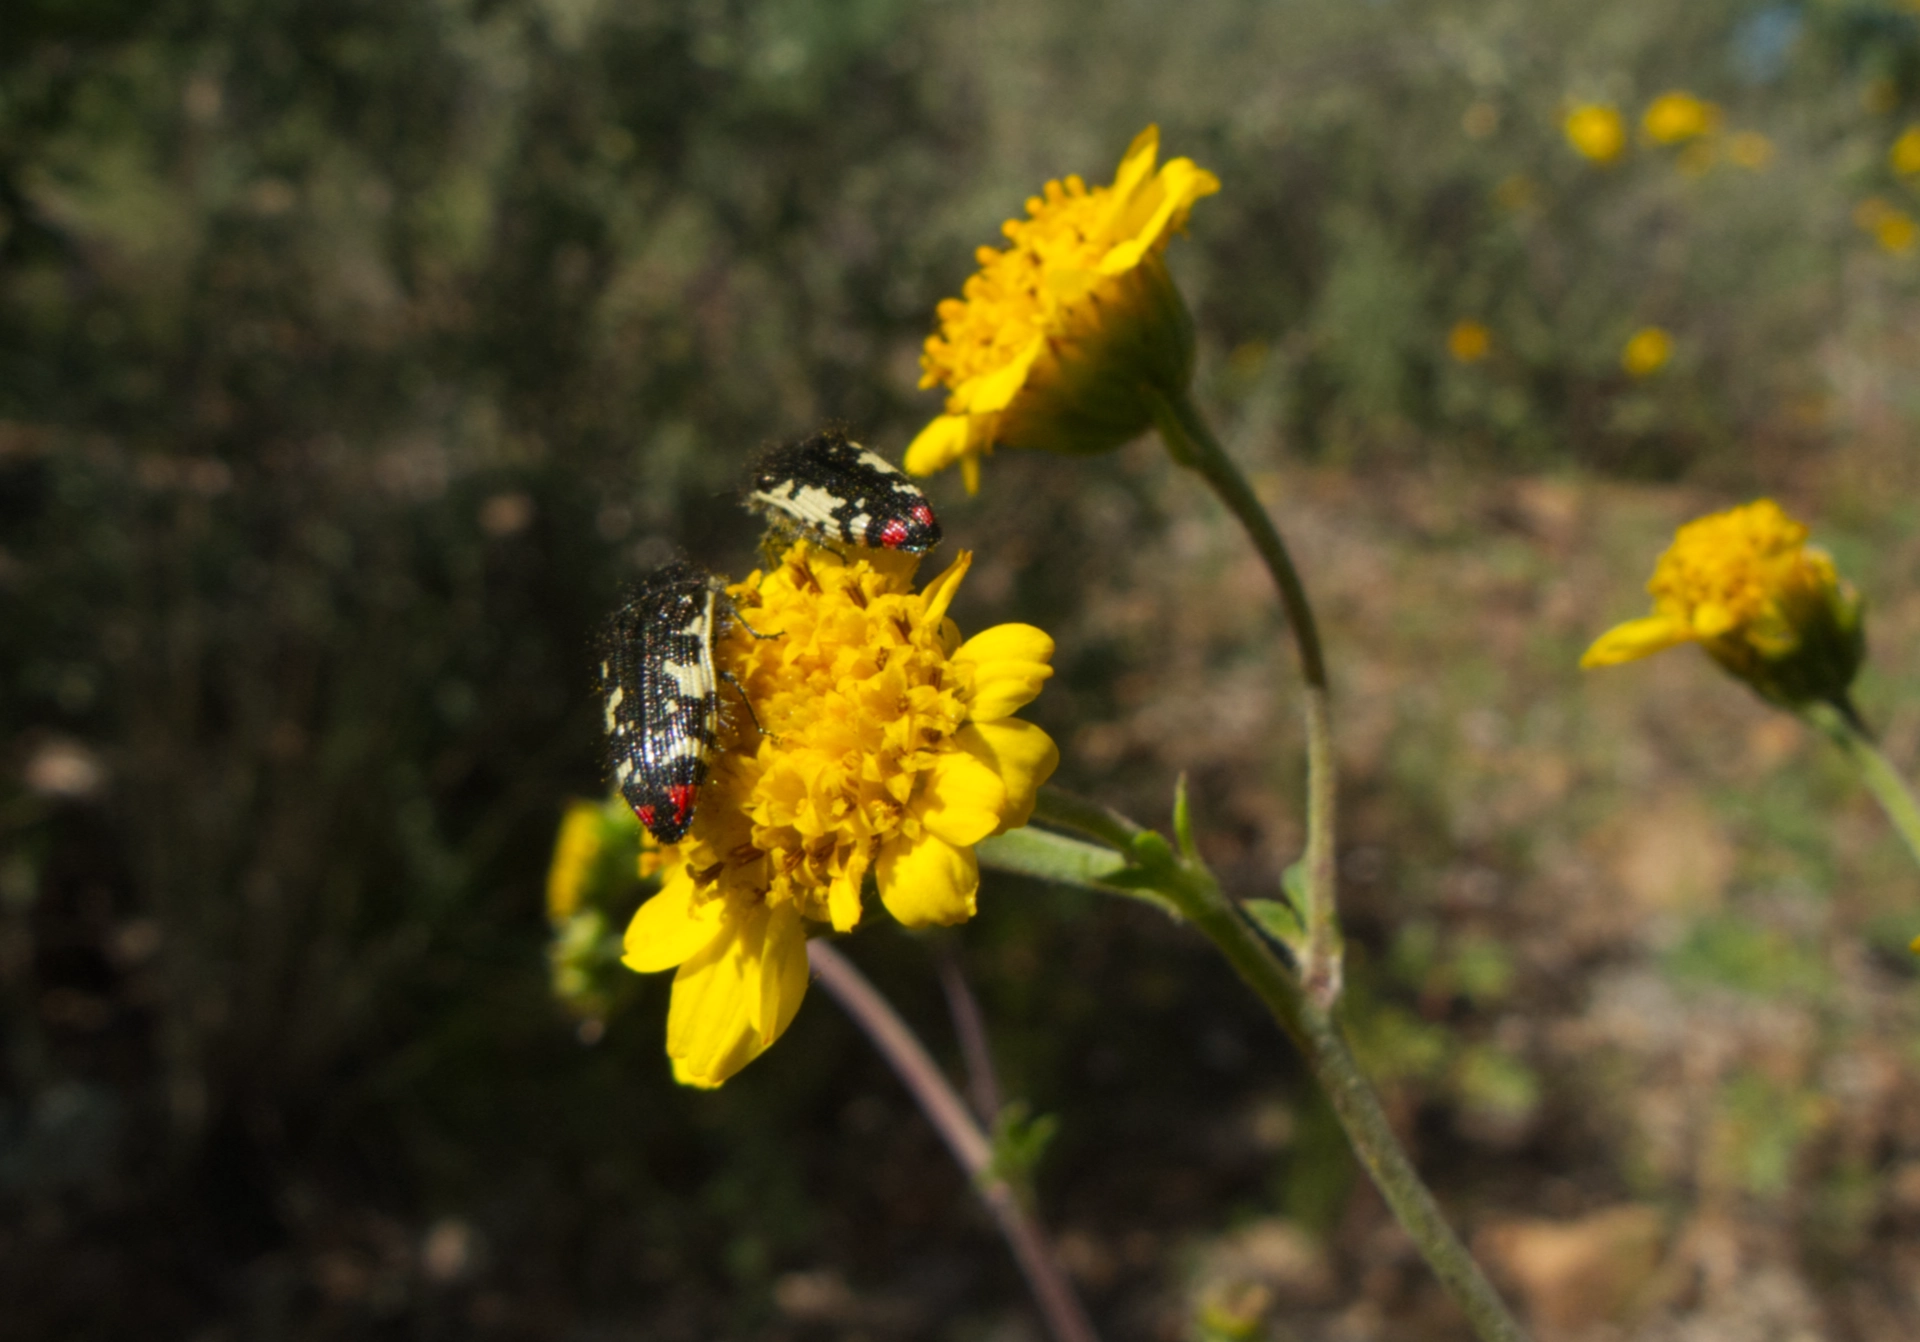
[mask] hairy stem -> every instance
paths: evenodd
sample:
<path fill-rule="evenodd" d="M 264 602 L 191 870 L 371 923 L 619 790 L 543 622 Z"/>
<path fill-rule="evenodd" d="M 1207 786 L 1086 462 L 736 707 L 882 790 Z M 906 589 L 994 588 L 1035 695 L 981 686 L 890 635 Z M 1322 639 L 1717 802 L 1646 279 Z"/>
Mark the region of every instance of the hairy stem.
<path fill-rule="evenodd" d="M 808 955 L 816 979 L 853 1018 L 904 1083 L 974 1185 L 1013 1252 L 1056 1342 L 1098 1342 L 1098 1337 L 1038 1223 L 1006 1180 L 994 1170 L 992 1144 L 967 1110 L 967 1106 L 905 1022 L 860 972 L 824 939 L 808 942 Z"/>
<path fill-rule="evenodd" d="M 1338 999 L 1342 986 L 1341 945 L 1337 914 L 1336 859 L 1337 787 L 1327 672 L 1316 621 L 1303 584 L 1283 539 L 1250 485 L 1199 414 L 1189 395 L 1153 398 L 1156 426 L 1174 459 L 1199 474 L 1245 530 L 1276 583 L 1294 639 L 1303 675 L 1308 766 L 1308 835 L 1303 864 L 1305 908 L 1299 911 L 1305 932 L 1301 971 L 1307 993 L 1324 1008 Z"/>

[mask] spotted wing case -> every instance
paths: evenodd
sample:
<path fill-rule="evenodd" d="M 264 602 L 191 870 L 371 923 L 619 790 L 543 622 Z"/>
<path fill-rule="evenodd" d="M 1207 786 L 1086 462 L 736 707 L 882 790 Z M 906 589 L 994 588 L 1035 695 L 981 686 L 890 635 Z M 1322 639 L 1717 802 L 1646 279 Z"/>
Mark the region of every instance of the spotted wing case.
<path fill-rule="evenodd" d="M 673 563 L 654 571 L 610 618 L 602 634 L 600 683 L 609 742 L 609 767 L 622 795 L 657 841 L 669 845 L 683 837 L 691 823 L 699 789 L 707 779 L 708 757 L 716 738 L 718 704 L 712 655 L 716 594 L 709 576 L 687 563 Z"/>
<path fill-rule="evenodd" d="M 854 545 L 919 554 L 936 547 L 941 539 L 941 528 L 923 492 L 891 463 L 837 431 L 828 431 L 768 451 L 753 468 L 744 502 L 769 517 L 772 522 L 821 543 Z"/>

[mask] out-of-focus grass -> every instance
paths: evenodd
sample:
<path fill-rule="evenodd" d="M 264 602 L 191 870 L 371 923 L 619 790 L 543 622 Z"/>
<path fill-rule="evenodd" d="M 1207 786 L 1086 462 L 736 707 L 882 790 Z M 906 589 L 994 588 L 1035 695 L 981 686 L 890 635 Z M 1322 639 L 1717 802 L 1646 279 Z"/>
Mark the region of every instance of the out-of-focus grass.
<path fill-rule="evenodd" d="M 645 978 L 591 1049 L 547 993 L 541 877 L 562 801 L 600 788 L 586 646 L 618 583 L 677 548 L 738 573 L 754 537 L 724 495 L 753 447 L 839 416 L 894 453 L 936 403 L 915 390 L 917 342 L 999 222 L 1050 175 L 1101 177 L 1146 120 L 1225 180 L 1171 254 L 1201 326 L 1203 393 L 1295 542 L 1327 623 L 1339 696 L 1354 1027 L 1439 1189 L 1469 1228 L 1642 1201 L 1672 1214 L 1641 1322 L 1742 1338 L 1743 1301 L 1861 1338 L 1911 1335 L 1920 1167 L 1912 958 L 1920 880 L 1839 762 L 1688 653 L 1589 678 L 1572 670 L 1584 641 L 1625 614 L 1677 521 L 1764 489 L 1804 514 L 1873 601 L 1874 659 L 1861 698 L 1900 766 L 1920 760 L 1920 550 L 1914 545 L 1915 251 L 1889 250 L 1917 198 L 1888 151 L 1920 111 L 1916 16 L 1879 4 L 1194 4 L 1175 13 L 1094 5 L 753 4 L 34 4 L 0 47 L 0 895 L 0 1288 L 23 1329 L 46 1335 L 983 1336 L 1022 1327 L 1020 1284 L 932 1138 L 846 1025 L 815 1001 L 779 1048 L 715 1096 L 676 1091 L 659 1056 L 666 983 Z M 1116 1337 L 1178 1334 L 1181 1267 L 1228 1225 L 1307 1227 L 1325 1262 L 1269 1281 L 1268 1319 L 1299 1334 L 1456 1335 L 1260 1014 L 1192 941 L 1140 912 L 1003 882 L 961 942 L 992 1017 L 1010 1090 L 1061 1121 L 1039 1181 L 1097 1310 Z M 960 620 L 1033 619 L 1060 636 L 1059 672 L 1035 711 L 1064 747 L 1063 780 L 1163 822 L 1175 770 L 1191 772 L 1210 853 L 1238 891 L 1264 895 L 1301 840 L 1291 667 L 1263 575 L 1199 493 L 1145 444 L 1091 464 L 996 457 L 978 502 L 936 485 L 949 533 L 980 552 Z M 936 1042 L 947 1039 L 923 946 L 869 933 L 852 950 Z M 1638 116 L 1676 86 L 1719 103 L 1721 130 L 1679 146 L 1647 143 Z M 1622 109 L 1630 143 L 1603 168 L 1566 143 L 1564 111 L 1590 100 Z M 1652 324 L 1671 333 L 1672 359 L 1642 378 L 1621 366 L 1627 337 Z M 1558 1306 L 1521 1254 L 1496 1261 L 1538 1314 Z"/>

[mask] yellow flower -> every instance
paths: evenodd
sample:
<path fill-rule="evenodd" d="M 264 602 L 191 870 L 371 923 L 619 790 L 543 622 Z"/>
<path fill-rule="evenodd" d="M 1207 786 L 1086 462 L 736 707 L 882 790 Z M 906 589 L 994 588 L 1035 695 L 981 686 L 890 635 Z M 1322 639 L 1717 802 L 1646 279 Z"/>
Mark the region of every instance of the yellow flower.
<path fill-rule="evenodd" d="M 569 805 L 561 823 L 548 876 L 547 906 L 554 937 L 548 949 L 554 995 L 576 1014 L 592 1019 L 603 1016 L 610 1005 L 610 981 L 618 950 L 608 920 L 609 906 L 624 905 L 638 885 L 634 862 L 644 833 L 629 809 L 618 797 L 602 802 L 575 801 Z"/>
<path fill-rule="evenodd" d="M 1484 359 L 1491 350 L 1491 332 L 1485 325 L 1477 321 L 1468 319 L 1457 322 L 1450 330 L 1447 343 L 1449 353 L 1458 363 L 1471 364 Z"/>
<path fill-rule="evenodd" d="M 1658 562 L 1647 589 L 1654 599 L 1654 615 L 1622 623 L 1601 636 L 1582 657 L 1582 667 L 1611 666 L 1631 661 L 1685 642 L 1698 642 L 1723 668 L 1773 702 L 1794 708 L 1818 700 L 1842 703 L 1865 651 L 1861 599 L 1840 577 L 1827 553 L 1805 543 L 1809 531 L 1771 500 L 1764 499 L 1686 523 Z"/>
<path fill-rule="evenodd" d="M 1673 345 L 1671 335 L 1659 326 L 1648 326 L 1638 330 L 1628 340 L 1622 350 L 1621 363 L 1624 370 L 1636 378 L 1649 376 L 1663 368 L 1671 358 Z"/>
<path fill-rule="evenodd" d="M 1078 176 L 1047 183 L 1043 194 L 1027 201 L 1028 218 L 1005 222 L 1006 249 L 979 248 L 979 269 L 965 284 L 962 298 L 944 300 L 937 309 L 941 329 L 924 344 L 921 387 L 948 387 L 946 409 L 910 444 L 904 464 L 921 476 L 960 462 L 969 492 L 978 488 L 978 458 L 998 445 L 1089 453 L 1117 447 L 1151 426 L 1144 389 L 1183 395 L 1191 378 L 1194 336 L 1186 308 L 1160 256 L 1196 201 L 1219 190 L 1217 177 L 1180 157 L 1155 170 L 1159 131 L 1151 125 L 1132 142 L 1111 185 L 1088 188 Z"/>
<path fill-rule="evenodd" d="M 1770 164 L 1775 152 L 1773 143 L 1766 135 L 1752 130 L 1735 133 L 1730 139 L 1727 150 L 1729 159 L 1740 167 L 1755 171 L 1765 170 Z"/>
<path fill-rule="evenodd" d="M 1671 145 L 1708 134 L 1717 128 L 1720 120 L 1720 108 L 1685 91 L 1670 91 L 1654 99 L 1643 115 L 1642 126 L 1648 138 L 1658 144 Z"/>
<path fill-rule="evenodd" d="M 1889 152 L 1889 165 L 1894 172 L 1903 176 L 1920 175 L 1920 123 L 1908 126 L 1895 141 Z"/>
<path fill-rule="evenodd" d="M 1625 122 L 1617 109 L 1609 104 L 1583 104 L 1575 107 L 1567 114 L 1563 124 L 1564 134 L 1574 149 L 1589 160 L 1602 164 L 1611 163 L 1620 157 L 1626 146 Z"/>
<path fill-rule="evenodd" d="M 1853 217 L 1858 226 L 1872 234 L 1880 247 L 1890 254 L 1899 255 L 1910 251 L 1920 237 L 1920 228 L 1907 212 L 1878 197 L 1870 197 L 1855 208 Z"/>
<path fill-rule="evenodd" d="M 767 572 L 756 572 L 728 590 L 761 638 L 736 625 L 714 640 L 715 667 L 733 673 L 759 724 L 738 712 L 722 733 L 689 835 L 661 853 L 663 888 L 634 915 L 626 935 L 625 964 L 641 973 L 676 968 L 666 1045 L 679 1081 L 716 1087 L 772 1044 L 790 1023 L 808 984 L 805 941 L 812 922 L 850 931 L 862 918 L 862 884 L 871 872 L 885 909 L 906 926 L 958 923 L 973 915 L 979 878 L 972 846 L 988 836 L 1023 825 L 1059 755 L 1044 731 L 1011 715 L 1035 697 L 1051 671 L 1052 639 L 1034 626 L 1004 623 L 964 641 L 945 613 L 972 557 L 964 554 L 921 592 L 912 591 L 913 558 L 886 554 L 847 559 L 800 540 Z"/>
<path fill-rule="evenodd" d="M 550 919 L 557 924 L 564 922 L 580 907 L 594 867 L 604 848 L 602 806 L 595 802 L 576 801 L 570 804 L 563 818 L 549 872 L 547 887 L 547 906 Z"/>

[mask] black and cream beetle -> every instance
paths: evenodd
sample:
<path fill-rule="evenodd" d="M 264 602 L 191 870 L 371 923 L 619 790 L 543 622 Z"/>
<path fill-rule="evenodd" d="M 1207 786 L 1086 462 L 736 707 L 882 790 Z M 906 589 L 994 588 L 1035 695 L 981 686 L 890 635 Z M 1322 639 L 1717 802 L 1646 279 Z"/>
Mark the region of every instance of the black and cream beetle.
<path fill-rule="evenodd" d="M 766 452 L 753 466 L 743 498 L 745 505 L 766 515 L 775 526 L 830 546 L 835 543 L 921 554 L 939 545 L 943 533 L 924 493 L 895 466 L 836 430 L 828 430 Z"/>
<path fill-rule="evenodd" d="M 688 563 L 673 562 L 652 572 L 609 619 L 601 636 L 599 675 L 613 778 L 638 818 L 662 845 L 682 839 L 692 821 L 699 789 L 707 779 L 708 757 L 716 741 L 719 715 L 712 647 L 717 610 L 725 600 L 713 578 Z"/>

